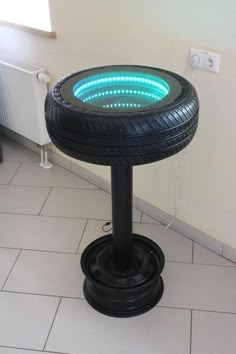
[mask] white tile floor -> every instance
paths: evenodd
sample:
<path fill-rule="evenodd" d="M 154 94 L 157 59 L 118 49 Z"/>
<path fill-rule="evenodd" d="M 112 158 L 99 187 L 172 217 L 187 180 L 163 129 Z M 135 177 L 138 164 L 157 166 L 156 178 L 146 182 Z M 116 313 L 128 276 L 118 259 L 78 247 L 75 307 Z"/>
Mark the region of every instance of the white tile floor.
<path fill-rule="evenodd" d="M 134 231 L 145 235 L 158 242 L 164 250 L 167 262 L 163 274 L 165 285 L 165 293 L 158 306 L 144 315 L 128 319 L 109 318 L 94 311 L 85 301 L 82 290 L 83 276 L 80 267 L 80 255 L 87 244 L 97 237 L 104 234 L 102 227 L 105 221 L 111 219 L 110 196 L 95 186 L 58 166 L 54 166 L 52 170 L 43 170 L 38 165 L 38 155 L 15 143 L 4 139 L 4 162 L 0 167 L 0 354 L 33 354 L 50 352 L 76 354 L 225 354 L 236 354 L 236 265 L 213 253 L 170 229 L 164 232 L 164 227 L 155 220 L 137 210 L 134 211 Z"/>

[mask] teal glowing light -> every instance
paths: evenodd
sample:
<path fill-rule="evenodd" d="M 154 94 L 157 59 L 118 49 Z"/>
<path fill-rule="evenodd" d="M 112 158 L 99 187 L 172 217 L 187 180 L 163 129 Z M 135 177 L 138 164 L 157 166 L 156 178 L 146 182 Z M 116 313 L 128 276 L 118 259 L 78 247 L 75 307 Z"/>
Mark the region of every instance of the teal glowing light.
<path fill-rule="evenodd" d="M 170 93 L 170 88 L 167 82 L 163 79 L 157 76 L 147 73 L 127 71 L 112 71 L 89 76 L 77 82 L 73 87 L 73 93 L 75 97 L 85 103 L 102 109 L 116 111 L 127 110 L 129 111 L 141 109 L 154 104 L 166 97 Z"/>

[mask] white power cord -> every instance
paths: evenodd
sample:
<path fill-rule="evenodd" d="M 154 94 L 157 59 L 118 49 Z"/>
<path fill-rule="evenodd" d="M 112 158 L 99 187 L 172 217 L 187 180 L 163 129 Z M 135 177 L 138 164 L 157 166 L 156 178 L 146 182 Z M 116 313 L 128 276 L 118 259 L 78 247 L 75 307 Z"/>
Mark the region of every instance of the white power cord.
<path fill-rule="evenodd" d="M 175 183 L 175 193 L 174 210 L 174 214 L 172 218 L 165 228 L 166 231 L 171 225 L 172 225 L 175 220 L 177 216 L 178 208 L 178 197 L 179 183 L 181 179 L 182 166 L 183 166 L 185 156 L 187 155 L 188 149 L 189 148 L 185 148 L 185 149 L 181 158 L 178 164 L 177 171 L 177 175 Z"/>
<path fill-rule="evenodd" d="M 178 211 L 178 194 L 179 184 L 181 180 L 181 176 L 182 168 L 184 162 L 184 158 L 185 158 L 188 152 L 188 146 L 184 151 L 182 156 L 178 164 L 177 171 L 177 175 L 175 183 L 175 194 L 174 209 L 174 213 L 172 218 L 165 228 L 163 232 L 164 233 L 173 223 L 176 220 Z M 193 83 L 194 75 L 198 66 L 200 62 L 200 57 L 197 55 L 193 55 L 191 59 L 192 59 L 192 71 L 189 79 L 190 83 Z"/>

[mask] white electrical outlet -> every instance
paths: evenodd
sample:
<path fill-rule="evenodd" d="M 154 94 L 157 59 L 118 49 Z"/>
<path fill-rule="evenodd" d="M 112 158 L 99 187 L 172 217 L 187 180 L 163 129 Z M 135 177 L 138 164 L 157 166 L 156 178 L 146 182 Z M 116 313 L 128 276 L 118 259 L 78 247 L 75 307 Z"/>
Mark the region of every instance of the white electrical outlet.
<path fill-rule="evenodd" d="M 190 52 L 191 58 L 191 63 L 192 67 L 196 67 L 205 70 L 217 73 L 221 72 L 220 71 L 220 54 L 218 53 L 211 52 L 198 49 L 192 47 Z"/>

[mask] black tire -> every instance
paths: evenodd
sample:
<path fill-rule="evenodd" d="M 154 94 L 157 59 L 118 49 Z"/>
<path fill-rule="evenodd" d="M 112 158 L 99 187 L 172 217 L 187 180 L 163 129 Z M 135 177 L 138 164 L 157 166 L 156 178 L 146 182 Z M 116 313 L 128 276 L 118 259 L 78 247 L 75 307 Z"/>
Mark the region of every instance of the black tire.
<path fill-rule="evenodd" d="M 178 83 L 180 90 L 176 89 L 170 102 L 164 99 L 161 105 L 157 103 L 150 108 L 129 112 L 104 112 L 95 109 L 90 105 L 81 104 L 79 100 L 75 101 L 73 97 L 65 97 L 63 86 L 70 84 L 70 80 L 79 79 L 81 74 L 89 74 L 94 70 L 103 70 L 109 68 L 122 69 L 124 66 L 115 66 L 88 70 L 70 75 L 57 82 L 48 94 L 45 103 L 45 115 L 48 132 L 54 144 L 66 154 L 77 159 L 95 164 L 106 165 L 139 165 L 161 160 L 177 153 L 188 145 L 193 138 L 198 125 L 199 103 L 196 91 L 188 81 L 179 75 L 160 69 L 145 67 L 140 67 L 144 70 L 151 70 L 158 75 L 164 75 Z M 130 66 L 130 68 L 137 70 L 138 66 Z"/>

